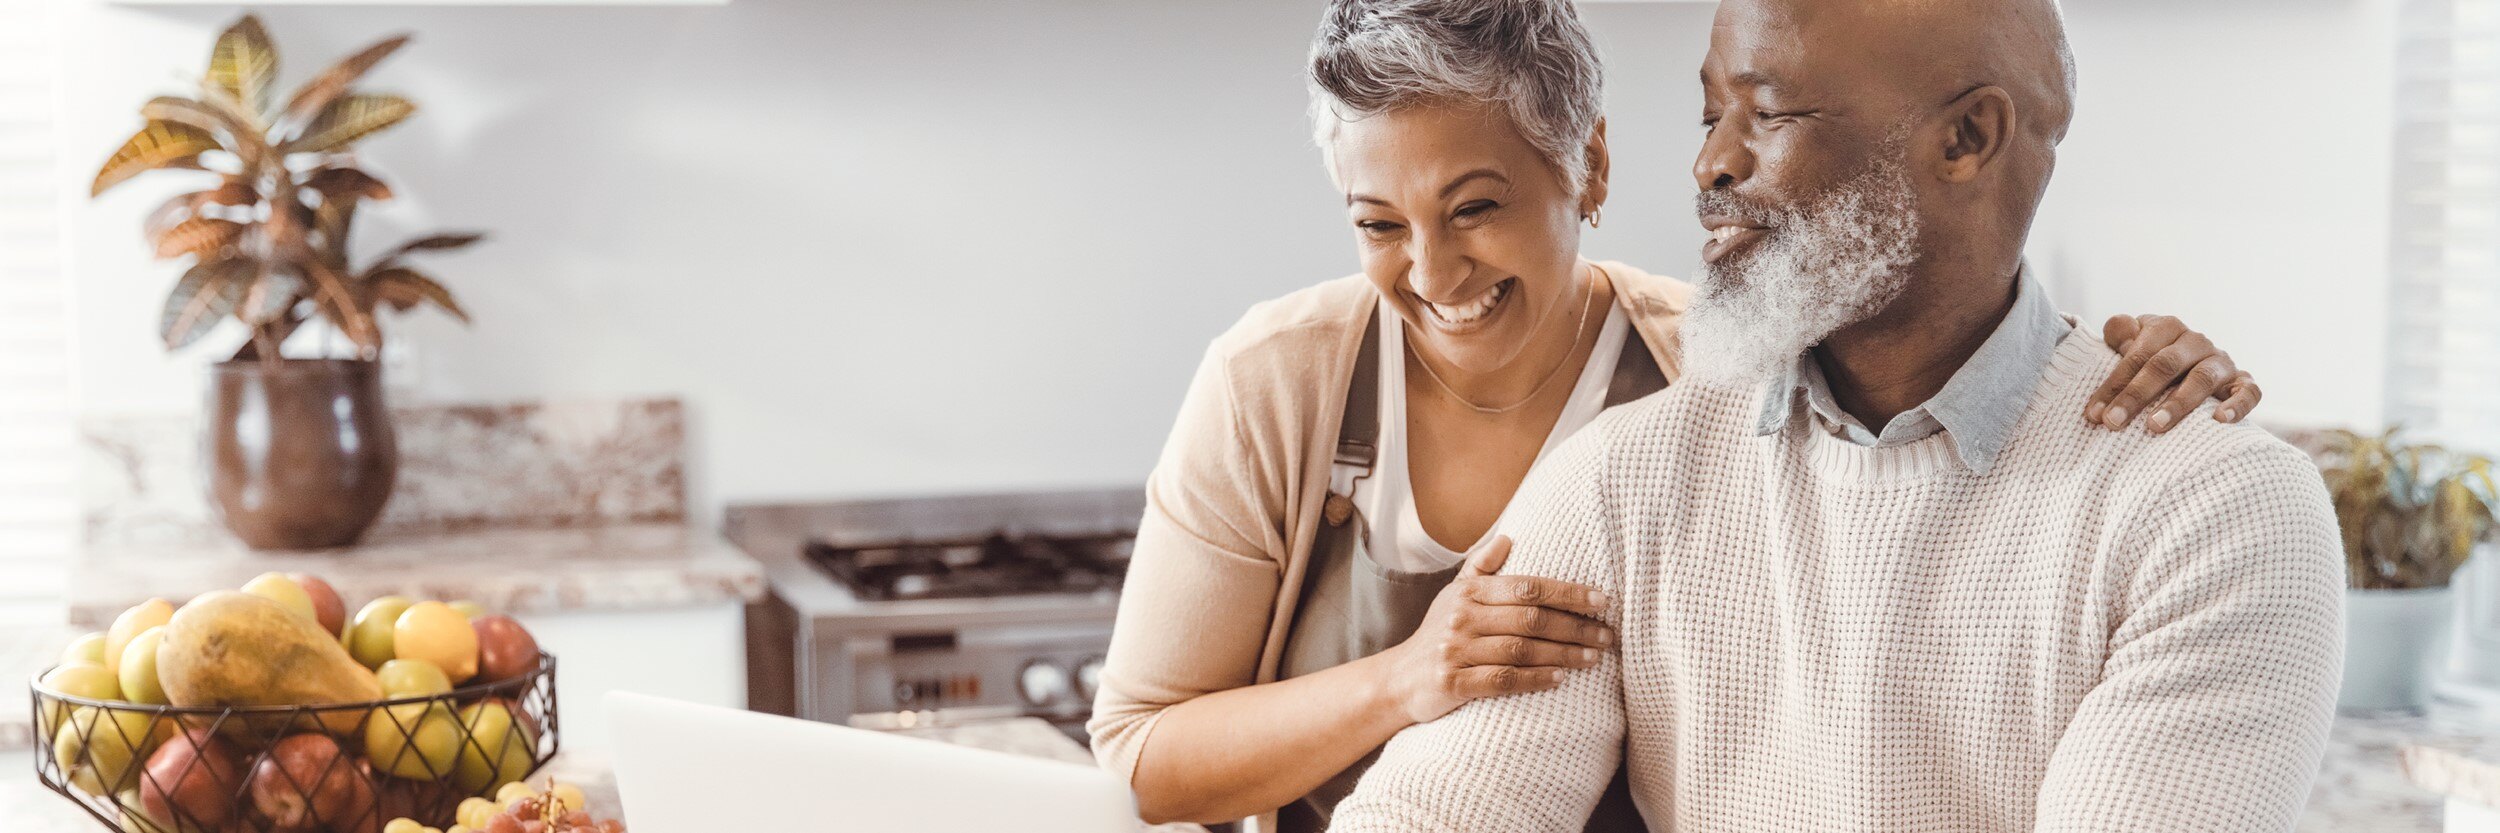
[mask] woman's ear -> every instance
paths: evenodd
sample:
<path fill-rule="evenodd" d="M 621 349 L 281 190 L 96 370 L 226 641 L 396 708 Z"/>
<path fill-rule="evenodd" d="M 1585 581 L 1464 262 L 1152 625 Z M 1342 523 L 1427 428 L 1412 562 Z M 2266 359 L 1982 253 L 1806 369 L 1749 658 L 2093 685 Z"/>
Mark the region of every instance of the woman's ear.
<path fill-rule="evenodd" d="M 1587 173 L 1582 189 L 1581 212 L 1584 217 L 1596 211 L 1607 200 L 1610 159 L 1607 148 L 1605 119 L 1601 116 L 1595 125 L 1584 151 Z"/>

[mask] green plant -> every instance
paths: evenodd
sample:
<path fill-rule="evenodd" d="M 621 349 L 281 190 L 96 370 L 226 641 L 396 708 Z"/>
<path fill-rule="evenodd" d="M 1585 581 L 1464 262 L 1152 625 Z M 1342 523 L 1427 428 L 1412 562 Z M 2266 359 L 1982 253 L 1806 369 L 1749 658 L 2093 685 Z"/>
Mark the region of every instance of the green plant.
<path fill-rule="evenodd" d="M 2492 461 L 2486 457 L 2452 451 L 2437 445 L 2400 443 L 2396 427 L 2373 437 L 2342 430 L 2329 432 L 2321 465 L 2342 532 L 2351 587 L 2366 589 L 2408 589 L 2444 586 L 2466 561 L 2476 545 L 2500 540 L 2495 519 L 2500 516 L 2500 487 L 2495 487 Z"/>
<path fill-rule="evenodd" d="M 140 108 L 147 123 L 105 162 L 91 186 L 95 197 L 141 173 L 167 169 L 213 173 L 216 185 L 174 196 L 150 214 L 144 230 L 159 259 L 191 258 L 191 265 L 169 293 L 159 325 L 168 350 L 188 346 L 228 317 L 241 320 L 252 335 L 235 357 L 277 360 L 279 345 L 307 320 L 318 317 L 353 342 L 361 358 L 373 358 L 382 344 L 374 313 L 379 303 L 400 311 L 428 302 L 465 322 L 468 317 L 442 285 L 404 263 L 409 254 L 462 248 L 482 238 L 477 233 L 441 234 L 415 238 L 356 270 L 349 265 L 348 236 L 359 203 L 391 199 L 391 188 L 356 165 L 355 144 L 413 115 L 416 105 L 401 96 L 352 92 L 351 84 L 408 40 L 405 35 L 385 39 L 349 56 L 303 85 L 281 107 L 274 96 L 279 54 L 257 17 L 245 15 L 217 38 L 198 97 L 159 96 Z"/>

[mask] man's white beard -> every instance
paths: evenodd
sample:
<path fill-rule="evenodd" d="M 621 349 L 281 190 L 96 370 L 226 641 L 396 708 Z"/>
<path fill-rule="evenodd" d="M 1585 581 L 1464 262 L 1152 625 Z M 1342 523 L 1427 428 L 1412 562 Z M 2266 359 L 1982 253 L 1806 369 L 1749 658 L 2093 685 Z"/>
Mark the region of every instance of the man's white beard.
<path fill-rule="evenodd" d="M 1899 296 L 1919 251 L 1915 197 L 1899 154 L 1888 148 L 1874 166 L 1804 205 L 1765 209 L 1745 205 L 1721 192 L 1704 192 L 1695 199 L 1698 214 L 1723 214 L 1773 229 L 1751 252 L 1706 265 L 1697 299 L 1680 324 L 1684 373 L 1697 377 L 1748 385 L 1779 377 L 1803 353 L 1839 329 L 1875 315 Z"/>

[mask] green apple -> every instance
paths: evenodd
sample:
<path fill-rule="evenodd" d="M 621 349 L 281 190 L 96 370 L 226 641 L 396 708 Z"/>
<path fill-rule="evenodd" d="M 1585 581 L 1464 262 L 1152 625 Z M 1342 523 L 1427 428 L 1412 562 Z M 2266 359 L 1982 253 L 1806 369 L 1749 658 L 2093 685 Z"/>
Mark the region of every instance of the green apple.
<path fill-rule="evenodd" d="M 61 654 L 61 663 L 87 662 L 99 665 L 104 664 L 107 635 L 101 632 L 92 632 L 75 639 Z"/>
<path fill-rule="evenodd" d="M 394 659 L 382 664 L 376 674 L 386 697 L 391 699 L 442 694 L 452 690 L 452 683 L 441 668 L 429 661 L 417 659 Z"/>
<path fill-rule="evenodd" d="M 100 701 L 114 701 L 122 698 L 117 674 L 99 664 L 76 662 L 59 665 L 45 674 L 39 682 L 41 688 L 54 694 Z M 60 726 L 70 708 L 65 704 L 53 702 L 43 715 L 42 732 L 51 733 Z"/>
<path fill-rule="evenodd" d="M 297 581 L 280 572 L 267 572 L 256 577 L 242 587 L 242 592 L 267 598 L 317 624 L 319 619 L 313 599 Z"/>
<path fill-rule="evenodd" d="M 444 704 L 437 702 L 398 705 L 377 710 L 367 718 L 365 730 L 365 752 L 376 769 L 400 778 L 423 781 L 437 780 L 452 774 L 461 744 L 461 734 L 457 716 Z"/>
<path fill-rule="evenodd" d="M 131 776 L 153 748 L 154 714 L 145 711 L 78 707 L 60 727 L 54 741 L 54 760 L 68 776 L 72 784 L 93 795 L 106 796 L 132 785 Z"/>
<path fill-rule="evenodd" d="M 167 705 L 169 701 L 160 683 L 157 668 L 158 647 L 162 642 L 164 627 L 160 626 L 145 631 L 131 641 L 123 653 L 121 666 L 118 670 L 118 682 L 124 698 L 131 702 L 150 705 Z"/>
<path fill-rule="evenodd" d="M 413 604 L 412 600 L 396 596 L 383 596 L 365 605 L 354 618 L 347 631 L 346 644 L 353 657 L 370 669 L 376 669 L 396 656 L 394 644 L 394 626 L 401 614 Z"/>
<path fill-rule="evenodd" d="M 470 740 L 461 747 L 454 774 L 455 787 L 468 794 L 481 794 L 492 788 L 522 779 L 535 763 L 536 740 L 527 726 L 517 723 L 506 704 L 495 700 L 487 700 L 470 705 L 461 711 L 460 718 Z"/>

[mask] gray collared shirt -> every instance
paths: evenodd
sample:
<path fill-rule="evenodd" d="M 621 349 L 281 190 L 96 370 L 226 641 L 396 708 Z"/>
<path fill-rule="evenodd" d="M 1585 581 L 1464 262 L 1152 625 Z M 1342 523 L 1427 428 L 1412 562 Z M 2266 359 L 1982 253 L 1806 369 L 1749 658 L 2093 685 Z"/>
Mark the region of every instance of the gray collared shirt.
<path fill-rule="evenodd" d="M 2031 402 L 2030 394 L 2061 340 L 2076 326 L 2057 312 L 2051 301 L 2025 270 L 2017 275 L 2016 301 L 1991 334 L 1933 398 L 1893 417 L 1879 432 L 1871 431 L 1838 405 L 1811 350 L 1801 355 L 1789 372 L 1763 390 L 1756 434 L 1776 434 L 1796 418 L 1802 401 L 1816 427 L 1852 444 L 1884 448 L 1920 440 L 1941 431 L 1947 434 L 1959 459 L 1975 473 L 1986 474 Z"/>

